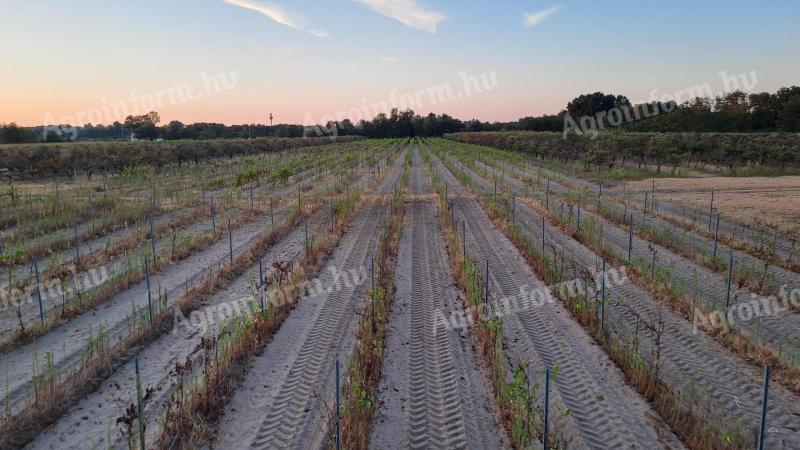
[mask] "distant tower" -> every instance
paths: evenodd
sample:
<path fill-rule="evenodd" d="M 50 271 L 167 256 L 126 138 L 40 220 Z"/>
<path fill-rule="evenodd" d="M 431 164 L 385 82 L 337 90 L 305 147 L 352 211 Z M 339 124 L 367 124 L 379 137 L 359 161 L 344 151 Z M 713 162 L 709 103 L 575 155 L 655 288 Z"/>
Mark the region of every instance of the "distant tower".
<path fill-rule="evenodd" d="M 272 128 L 273 122 L 273 114 L 271 113 L 269 115 L 270 125 Z"/>

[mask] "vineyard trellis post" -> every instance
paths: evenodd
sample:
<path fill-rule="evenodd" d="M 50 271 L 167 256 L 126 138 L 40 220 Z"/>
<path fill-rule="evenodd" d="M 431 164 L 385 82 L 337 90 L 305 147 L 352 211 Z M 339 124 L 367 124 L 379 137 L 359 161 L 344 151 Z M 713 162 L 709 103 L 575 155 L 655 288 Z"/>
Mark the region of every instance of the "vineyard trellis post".
<path fill-rule="evenodd" d="M 139 427 L 139 436 L 140 450 L 146 450 L 145 439 L 145 427 L 143 405 L 144 401 L 143 394 L 141 387 L 141 380 L 139 362 L 139 358 L 136 356 L 135 361 L 136 395 L 137 395 L 137 408 Z"/>
<path fill-rule="evenodd" d="M 550 181 L 548 177 L 547 182 L 546 192 L 545 203 L 545 209 L 549 209 L 549 199 L 550 185 Z"/>
<path fill-rule="evenodd" d="M 543 440 L 543 449 L 548 450 L 549 446 L 548 438 L 549 426 L 549 397 L 550 385 L 551 369 L 548 367 L 546 367 L 545 372 L 544 415 Z"/>
<path fill-rule="evenodd" d="M 487 258 L 485 265 L 486 265 L 484 285 L 484 315 L 488 321 L 489 308 L 488 303 L 489 305 L 489 261 Z"/>
<path fill-rule="evenodd" d="M 727 282 L 726 305 L 726 309 L 730 307 L 731 293 L 731 289 L 733 280 L 734 264 L 734 252 L 732 247 L 730 251 L 729 272 Z"/>
<path fill-rule="evenodd" d="M 718 243 L 718 239 L 720 220 L 720 214 L 718 211 L 717 215 L 716 226 L 714 238 L 713 253 L 713 258 L 716 258 L 717 252 Z"/>
<path fill-rule="evenodd" d="M 712 190 L 711 193 L 711 198 L 709 214 L 708 230 L 710 233 L 712 226 L 713 215 L 714 205 L 714 190 Z"/>
<path fill-rule="evenodd" d="M 43 325 L 44 323 L 44 313 L 43 308 L 41 291 L 40 282 L 40 277 L 39 273 L 38 262 L 36 258 L 33 258 L 33 263 L 34 267 L 36 284 L 37 288 L 37 294 L 40 316 L 40 320 Z"/>
<path fill-rule="evenodd" d="M 605 302 L 606 284 L 605 280 L 606 276 L 606 261 L 604 257 L 602 260 L 602 267 L 601 276 L 602 276 L 601 285 L 601 330 L 605 330 Z"/>
<path fill-rule="evenodd" d="M 633 219 L 631 219 L 629 227 L 628 258 L 629 263 L 631 261 L 632 251 L 632 247 L 633 227 Z"/>
<path fill-rule="evenodd" d="M 542 255 L 544 258 L 545 254 L 545 218 L 543 214 L 542 216 L 541 230 L 542 238 Z"/>
<path fill-rule="evenodd" d="M 375 260 L 372 256 L 370 263 L 371 289 L 370 293 L 371 301 L 371 316 L 372 321 L 373 331 L 375 330 L 375 314 L 376 302 L 375 279 Z"/>
<path fill-rule="evenodd" d="M 764 444 L 766 424 L 766 419 L 768 407 L 769 384 L 771 376 L 771 366 L 766 364 L 764 372 L 764 383 L 760 427 L 758 446 L 758 450 L 764 450 Z"/>
<path fill-rule="evenodd" d="M 76 265 L 80 267 L 80 249 L 79 245 L 80 243 L 78 233 L 78 225 L 77 220 L 74 224 L 75 249 L 76 255 Z"/>
<path fill-rule="evenodd" d="M 647 192 L 645 192 L 644 195 L 644 209 L 642 209 L 642 229 L 643 231 L 647 220 Z"/>
<path fill-rule="evenodd" d="M 264 280 L 263 257 L 259 259 L 259 277 L 257 285 L 259 292 L 260 303 L 262 314 L 265 312 L 265 305 L 264 300 L 265 302 Z"/>
<path fill-rule="evenodd" d="M 146 278 L 146 283 L 148 299 L 148 304 L 149 318 L 152 325 L 153 318 L 152 299 L 152 295 L 150 279 L 148 263 L 147 259 L 145 257 L 144 262 L 144 266 Z"/>
<path fill-rule="evenodd" d="M 156 238 L 154 224 L 154 220 L 152 215 L 150 215 L 149 222 L 150 227 L 151 249 L 153 256 L 153 260 L 154 268 L 157 264 L 156 243 Z"/>
<path fill-rule="evenodd" d="M 308 224 L 306 221 L 304 224 L 304 245 L 306 257 L 308 260 L 310 252 L 309 246 L 308 229 Z"/>
<path fill-rule="evenodd" d="M 337 356 L 335 363 L 335 377 L 336 399 L 336 406 L 335 404 L 336 412 L 336 449 L 339 450 L 341 449 L 341 426 L 340 422 L 341 408 L 340 401 L 341 403 L 340 394 L 340 366 L 339 361 Z"/>
<path fill-rule="evenodd" d="M 216 234 L 216 212 L 214 202 L 214 198 L 212 195 L 211 200 L 211 209 L 212 229 L 213 233 Z"/>
<path fill-rule="evenodd" d="M 231 221 L 229 217 L 228 222 L 229 242 L 229 247 L 230 261 L 232 264 L 233 260 L 233 249 L 232 234 L 232 230 Z"/>

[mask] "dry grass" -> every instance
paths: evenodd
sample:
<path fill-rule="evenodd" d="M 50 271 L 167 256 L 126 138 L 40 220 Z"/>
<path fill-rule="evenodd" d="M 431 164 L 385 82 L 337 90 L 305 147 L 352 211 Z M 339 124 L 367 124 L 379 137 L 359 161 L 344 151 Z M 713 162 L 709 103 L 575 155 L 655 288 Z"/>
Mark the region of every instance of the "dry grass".
<path fill-rule="evenodd" d="M 703 211 L 709 209 L 711 190 L 715 191 L 714 204 L 721 214 L 745 225 L 762 225 L 775 228 L 783 232 L 800 233 L 800 176 L 784 176 L 780 177 L 719 177 L 697 178 L 664 178 L 656 180 L 656 199 L 669 199 L 677 204 Z M 630 181 L 615 190 L 621 192 L 629 191 L 639 193 L 652 189 L 652 180 Z"/>

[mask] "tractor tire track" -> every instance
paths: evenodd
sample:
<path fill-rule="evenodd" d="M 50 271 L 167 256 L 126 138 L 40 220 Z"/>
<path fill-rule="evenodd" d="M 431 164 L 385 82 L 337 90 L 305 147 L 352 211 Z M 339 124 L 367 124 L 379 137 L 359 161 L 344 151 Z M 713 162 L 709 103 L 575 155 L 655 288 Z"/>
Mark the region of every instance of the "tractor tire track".
<path fill-rule="evenodd" d="M 626 384 L 624 376 L 564 307 L 559 302 L 547 302 L 533 310 L 518 310 L 503 317 L 507 355 L 516 355 L 525 363 L 531 376 L 539 376 L 545 367 L 559 367 L 552 395 L 556 405 L 569 409 L 570 415 L 562 419 L 565 433 L 573 438 L 570 448 L 682 448 L 680 443 L 646 401 Z M 529 289 L 546 287 L 536 277 L 513 245 L 492 223 L 475 200 L 460 198 L 453 200 L 457 218 L 462 216 L 466 229 L 466 244 L 481 261 L 490 261 L 490 287 L 492 303 L 499 304 L 499 297 L 512 299 Z M 438 161 L 437 170 L 447 170 Z M 432 160 L 439 159 L 431 155 Z"/>
<path fill-rule="evenodd" d="M 438 221 L 438 209 L 433 203 L 424 201 L 407 203 L 406 215 L 409 219 L 400 242 L 398 268 L 396 275 L 397 292 L 390 317 L 386 359 L 379 388 L 378 407 L 370 441 L 371 448 L 467 448 L 471 449 L 500 448 L 507 446 L 504 431 L 497 421 L 490 390 L 472 346 L 469 330 L 449 329 L 440 321 L 436 327 L 436 318 L 461 309 L 449 270 L 450 264 L 444 249 Z M 415 195 L 432 193 L 431 185 L 423 168 L 419 152 L 415 148 L 410 191 Z"/>
<path fill-rule="evenodd" d="M 333 404 L 334 388 L 334 361 L 347 361 L 346 355 L 352 350 L 355 329 L 358 322 L 358 311 L 367 295 L 366 272 L 370 255 L 376 250 L 382 221 L 390 207 L 382 199 L 371 200 L 355 214 L 350 228 L 319 278 L 320 289 L 301 299 L 267 347 L 263 355 L 256 359 L 244 382 L 237 391 L 220 423 L 220 431 L 212 448 L 320 448 L 327 437 L 328 413 Z M 377 194 L 387 194 L 402 170 L 404 151 L 377 188 Z"/>
<path fill-rule="evenodd" d="M 694 332 L 692 324 L 682 317 L 663 307 L 645 290 L 631 283 L 622 283 L 609 288 L 609 295 L 612 301 L 606 302 L 607 322 L 621 339 L 629 344 L 639 342 L 642 347 L 640 354 L 653 363 L 654 337 L 639 326 L 639 319 L 631 311 L 632 307 L 644 318 L 662 316 L 665 324 L 660 357 L 661 377 L 682 393 L 688 404 L 709 408 L 708 415 L 720 424 L 741 424 L 738 430 L 744 438 L 753 440 L 760 420 L 760 409 L 763 384 L 761 372 L 742 361 L 705 334 Z M 767 421 L 774 431 L 767 435 L 766 447 L 784 449 L 800 447 L 800 409 L 797 396 L 779 386 L 772 386 Z M 595 273 L 601 271 L 595 253 L 552 226 L 546 232 L 548 245 L 555 245 L 566 253 L 574 264 Z M 517 203 L 517 215 L 526 232 L 538 243 L 541 239 L 541 216 L 525 204 Z"/>

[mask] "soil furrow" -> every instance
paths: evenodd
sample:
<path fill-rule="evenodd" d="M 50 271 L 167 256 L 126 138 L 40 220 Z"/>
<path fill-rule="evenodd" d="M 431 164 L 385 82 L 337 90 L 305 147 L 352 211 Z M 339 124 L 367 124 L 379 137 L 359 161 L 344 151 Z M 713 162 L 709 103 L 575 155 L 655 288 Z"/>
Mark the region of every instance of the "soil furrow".
<path fill-rule="evenodd" d="M 703 333 L 696 333 L 688 321 L 659 304 L 646 290 L 629 282 L 610 286 L 607 307 L 607 320 L 622 339 L 630 344 L 637 343 L 642 346 L 641 354 L 646 357 L 652 354 L 654 336 L 641 325 L 631 309 L 636 310 L 644 318 L 662 316 L 666 327 L 662 338 L 660 363 L 662 377 L 679 390 L 690 404 L 709 409 L 708 414 L 722 426 L 729 425 L 743 437 L 752 441 L 759 423 L 763 380 L 761 372 L 742 361 Z M 800 443 L 800 410 L 797 406 L 797 397 L 785 389 L 773 386 L 770 392 L 768 420 L 774 431 L 768 435 L 766 445 L 770 448 L 796 448 Z M 558 246 L 578 265 L 595 273 L 600 270 L 598 264 L 599 258 L 590 250 L 552 227 L 546 231 L 548 244 Z M 518 217 L 526 232 L 538 243 L 541 239 L 541 215 L 521 202 L 517 207 Z M 481 183 L 487 191 L 486 183 Z"/>
<path fill-rule="evenodd" d="M 370 441 L 372 448 L 502 448 L 504 431 L 497 421 L 488 386 L 472 347 L 469 330 L 446 327 L 435 319 L 460 310 L 459 296 L 449 272 L 450 263 L 445 252 L 437 216 L 437 207 L 429 201 L 413 202 L 406 205 L 406 215 L 409 219 L 400 242 L 396 275 L 397 292 L 390 317 L 386 359 L 379 389 L 378 406 Z M 419 152 L 415 151 L 410 186 L 411 193 L 417 195 L 432 193 L 432 187 L 423 168 Z"/>
<path fill-rule="evenodd" d="M 626 384 L 624 376 L 559 302 L 547 302 L 533 310 L 520 310 L 503 316 L 507 355 L 514 355 L 527 364 L 531 374 L 541 374 L 545 367 L 558 367 L 558 373 L 552 395 L 555 404 L 569 409 L 570 414 L 562 420 L 562 425 L 573 439 L 571 446 L 581 448 L 648 448 L 681 447 L 680 443 L 669 431 L 647 402 Z M 512 299 L 529 289 L 545 289 L 544 283 L 538 280 L 511 242 L 497 230 L 476 201 L 471 199 L 457 198 L 454 202 L 456 218 L 463 218 L 466 229 L 466 244 L 480 261 L 489 261 L 490 296 L 492 303 L 499 304 L 500 298 Z M 447 171 L 441 163 L 436 162 L 435 167 Z"/>

